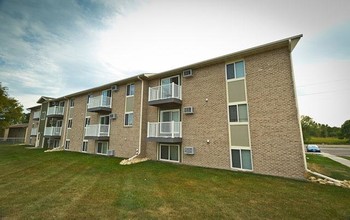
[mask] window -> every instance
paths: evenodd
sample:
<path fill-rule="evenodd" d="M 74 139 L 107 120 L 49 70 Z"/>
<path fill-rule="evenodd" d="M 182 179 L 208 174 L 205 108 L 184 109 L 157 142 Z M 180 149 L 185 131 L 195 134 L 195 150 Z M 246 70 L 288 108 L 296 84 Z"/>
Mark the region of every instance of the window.
<path fill-rule="evenodd" d="M 102 154 L 106 155 L 108 150 L 108 142 L 98 142 L 97 151 L 96 153 L 98 154 Z"/>
<path fill-rule="evenodd" d="M 229 118 L 230 122 L 248 122 L 248 115 L 247 108 L 247 104 L 239 104 L 235 105 L 229 105 Z"/>
<path fill-rule="evenodd" d="M 127 126 L 132 126 L 133 124 L 133 113 L 132 112 L 130 113 L 125 113 L 125 121 L 124 125 Z"/>
<path fill-rule="evenodd" d="M 45 120 L 46 118 L 46 111 L 43 111 L 41 115 L 41 120 Z"/>
<path fill-rule="evenodd" d="M 246 149 L 231 149 L 232 168 L 235 168 L 248 170 L 252 170 L 251 153 L 251 151 Z"/>
<path fill-rule="evenodd" d="M 72 119 L 70 119 L 72 118 L 68 119 L 68 123 L 67 127 L 68 129 L 72 128 Z"/>
<path fill-rule="evenodd" d="M 165 145 L 161 144 L 160 147 L 159 156 L 160 160 L 162 160 L 178 162 L 180 161 L 180 149 L 179 145 Z"/>
<path fill-rule="evenodd" d="M 70 107 L 73 108 L 74 106 L 74 99 L 70 99 Z"/>
<path fill-rule="evenodd" d="M 70 140 L 66 140 L 64 149 L 67 150 L 69 149 L 70 144 Z"/>
<path fill-rule="evenodd" d="M 87 104 L 89 104 L 90 100 L 93 96 L 90 94 L 87 96 Z"/>
<path fill-rule="evenodd" d="M 111 124 L 110 123 L 110 120 L 109 115 L 103 115 L 105 116 L 100 116 L 100 124 L 107 125 Z"/>
<path fill-rule="evenodd" d="M 226 68 L 227 80 L 232 79 L 242 78 L 246 76 L 245 75 L 244 61 L 240 61 L 226 65 Z"/>
<path fill-rule="evenodd" d="M 135 91 L 133 90 L 135 90 L 134 85 L 135 84 L 131 84 L 127 85 L 127 92 L 126 96 L 133 96 Z"/>
<path fill-rule="evenodd" d="M 83 142 L 82 148 L 82 152 L 87 152 L 88 150 L 88 142 L 89 141 L 85 140 Z"/>
<path fill-rule="evenodd" d="M 90 117 L 86 117 L 85 120 L 84 127 L 88 127 L 86 126 L 90 125 Z"/>

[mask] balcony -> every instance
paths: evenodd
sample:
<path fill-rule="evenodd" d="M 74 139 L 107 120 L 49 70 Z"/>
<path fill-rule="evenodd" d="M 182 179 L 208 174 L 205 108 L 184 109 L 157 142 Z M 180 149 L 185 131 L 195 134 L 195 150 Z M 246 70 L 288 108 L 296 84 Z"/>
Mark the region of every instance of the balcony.
<path fill-rule="evenodd" d="M 61 127 L 46 127 L 45 126 L 44 137 L 60 137 L 61 135 L 61 129 L 62 131 Z"/>
<path fill-rule="evenodd" d="M 172 84 L 168 84 L 155 87 L 150 87 L 149 90 L 149 95 L 148 102 L 150 104 L 148 105 L 162 107 L 160 106 L 172 104 L 173 105 L 181 105 L 182 103 L 182 87 L 174 83 L 170 83 Z"/>
<path fill-rule="evenodd" d="M 39 120 L 40 118 L 41 112 L 40 111 L 36 111 L 35 113 L 34 111 L 33 120 Z"/>
<path fill-rule="evenodd" d="M 96 124 L 94 125 L 90 125 L 86 126 L 85 131 L 85 139 L 103 140 L 107 140 L 109 139 L 110 125 L 100 124 Z"/>
<path fill-rule="evenodd" d="M 64 107 L 62 106 L 51 106 L 53 107 L 49 107 L 47 113 L 47 117 L 63 117 L 64 113 Z"/>
<path fill-rule="evenodd" d="M 38 132 L 38 128 L 33 128 L 32 127 L 30 136 L 36 136 Z"/>
<path fill-rule="evenodd" d="M 148 141 L 153 141 L 167 143 L 178 143 L 182 142 L 182 122 L 176 122 L 173 121 L 169 122 L 148 122 L 147 137 Z"/>
<path fill-rule="evenodd" d="M 111 97 L 103 96 L 96 96 L 98 97 L 93 97 L 89 98 L 89 102 L 87 106 L 87 111 L 92 112 L 111 112 Z"/>

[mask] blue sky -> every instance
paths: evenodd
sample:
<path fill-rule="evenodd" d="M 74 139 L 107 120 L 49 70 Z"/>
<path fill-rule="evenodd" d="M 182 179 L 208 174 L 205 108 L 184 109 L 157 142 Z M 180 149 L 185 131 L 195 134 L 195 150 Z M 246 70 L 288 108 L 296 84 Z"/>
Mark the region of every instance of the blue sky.
<path fill-rule="evenodd" d="M 349 103 L 350 89 L 350 24 L 349 1 L 302 0 L 288 1 L 267 0 L 259 1 L 229 0 L 211 1 L 205 0 L 201 1 L 187 0 L 170 1 L 150 0 L 146 1 L 88 0 L 0 0 L 0 82 L 9 88 L 10 95 L 16 98 L 27 108 L 33 106 L 41 95 L 56 97 L 96 86 L 144 72 L 159 72 L 255 46 L 299 34 L 305 34 L 293 52 L 293 61 L 300 114 L 309 115 L 319 122 L 339 127 L 345 120 L 350 119 Z"/>

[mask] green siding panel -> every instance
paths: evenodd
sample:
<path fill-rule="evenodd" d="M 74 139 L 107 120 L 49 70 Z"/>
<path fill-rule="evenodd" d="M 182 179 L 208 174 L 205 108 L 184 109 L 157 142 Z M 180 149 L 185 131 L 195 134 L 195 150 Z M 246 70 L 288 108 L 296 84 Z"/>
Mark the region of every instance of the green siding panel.
<path fill-rule="evenodd" d="M 249 147 L 249 138 L 248 125 L 230 125 L 231 141 L 231 146 L 240 146 Z"/>
<path fill-rule="evenodd" d="M 228 82 L 228 98 L 230 103 L 233 102 L 242 102 L 246 101 L 245 90 L 245 85 L 244 80 L 237 80 L 239 81 L 234 81 Z"/>
<path fill-rule="evenodd" d="M 132 97 L 126 97 L 126 101 L 125 112 L 132 112 L 134 108 L 134 96 L 130 96 Z"/>

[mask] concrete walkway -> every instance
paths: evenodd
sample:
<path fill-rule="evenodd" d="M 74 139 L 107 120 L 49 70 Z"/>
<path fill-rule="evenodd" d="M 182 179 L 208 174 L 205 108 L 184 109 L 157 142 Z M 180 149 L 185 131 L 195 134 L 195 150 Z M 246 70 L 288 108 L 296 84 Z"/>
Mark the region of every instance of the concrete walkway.
<path fill-rule="evenodd" d="M 321 153 L 322 155 L 331 159 L 344 165 L 350 167 L 350 160 L 348 160 L 344 158 L 340 157 L 327 153 Z"/>

